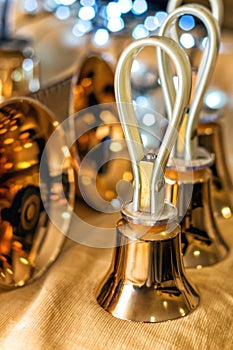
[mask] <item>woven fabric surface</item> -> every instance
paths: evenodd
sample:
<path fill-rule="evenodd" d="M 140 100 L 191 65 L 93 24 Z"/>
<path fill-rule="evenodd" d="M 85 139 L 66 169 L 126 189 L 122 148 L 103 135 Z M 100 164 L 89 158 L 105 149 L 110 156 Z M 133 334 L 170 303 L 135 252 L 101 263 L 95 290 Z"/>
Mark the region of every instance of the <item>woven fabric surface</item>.
<path fill-rule="evenodd" d="M 187 316 L 176 320 L 154 324 L 147 324 L 124 321 L 115 318 L 102 309 L 96 301 L 95 290 L 106 272 L 110 263 L 112 255 L 112 248 L 94 248 L 81 245 L 68 239 L 58 259 L 44 276 L 32 284 L 20 289 L 1 293 L 0 304 L 1 311 L 0 318 L 0 349 L 70 349 L 90 350 L 113 349 L 117 350 L 130 349 L 194 349 L 229 350 L 233 349 L 232 337 L 233 331 L 233 281 L 232 277 L 233 263 L 233 255 L 231 251 L 227 258 L 214 266 L 197 270 L 193 269 L 187 270 L 187 274 L 198 289 L 201 297 L 200 307 Z M 233 234 L 230 234 L 232 221 L 222 221 L 221 230 L 226 243 L 233 248 Z"/>

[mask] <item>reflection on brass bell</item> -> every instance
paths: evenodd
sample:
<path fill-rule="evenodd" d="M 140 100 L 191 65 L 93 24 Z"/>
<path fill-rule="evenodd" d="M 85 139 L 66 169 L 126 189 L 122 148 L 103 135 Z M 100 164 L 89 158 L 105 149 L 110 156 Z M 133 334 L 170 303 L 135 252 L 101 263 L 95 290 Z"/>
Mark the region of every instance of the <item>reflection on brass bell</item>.
<path fill-rule="evenodd" d="M 185 267 L 195 267 L 199 268 L 217 263 L 226 257 L 228 249 L 221 236 L 213 212 L 212 200 L 210 184 L 211 178 L 210 166 L 212 166 L 214 159 L 206 150 L 198 147 L 197 140 L 197 134 L 198 124 L 204 96 L 207 87 L 217 58 L 220 39 L 219 28 L 216 21 L 208 10 L 201 6 L 196 4 L 178 8 L 167 16 L 161 28 L 161 33 L 165 35 L 168 34 L 171 28 L 181 16 L 187 14 L 195 16 L 201 20 L 205 26 L 207 31 L 208 45 L 206 45 L 200 63 L 200 67 L 197 73 L 196 83 L 193 87 L 193 98 L 187 116 L 187 120 L 184 126 L 184 148 L 179 152 L 178 145 L 175 151 L 175 159 L 170 161 L 166 175 L 167 179 L 167 199 L 173 202 L 178 208 L 178 214 L 181 221 L 182 231 L 183 254 Z M 171 92 L 174 87 L 172 84 L 168 85 L 168 77 L 163 75 L 161 79 L 167 92 L 167 99 L 168 111 L 172 105 Z M 192 198 L 189 204 L 186 199 L 187 194 L 193 186 Z M 160 61 L 162 72 L 167 63 L 162 56 Z M 171 73 L 170 75 L 170 83 L 172 82 Z"/>
<path fill-rule="evenodd" d="M 149 39 L 138 40 L 125 49 L 120 57 L 116 71 L 115 89 L 120 120 L 125 135 L 134 174 L 134 189 L 133 200 L 122 208 L 123 219 L 117 223 L 117 239 L 115 251 L 110 269 L 97 291 L 97 301 L 103 308 L 114 316 L 120 319 L 143 322 L 158 322 L 175 319 L 186 315 L 196 308 L 199 302 L 199 296 L 186 277 L 182 259 L 180 239 L 180 227 L 176 222 L 177 211 L 171 203 L 165 201 L 165 187 L 164 174 L 168 159 L 177 137 L 177 130 L 179 130 L 190 95 L 190 83 L 191 69 L 187 58 L 181 48 L 170 39 L 160 36 L 156 36 Z M 137 125 L 135 111 L 130 93 L 130 73 L 133 60 L 141 49 L 149 46 L 158 47 L 162 50 L 172 59 L 178 75 L 179 82 L 175 105 L 170 124 L 167 129 L 157 155 L 148 152 L 144 149 L 142 140 Z"/>
<path fill-rule="evenodd" d="M 76 113 L 74 120 L 74 125 L 70 127 L 71 132 L 75 132 L 74 139 L 78 141 L 76 142 L 77 150 L 77 157 L 79 165 L 79 195 L 83 197 L 88 205 L 99 211 L 115 211 L 114 202 L 118 195 L 116 188 L 119 181 L 132 181 L 132 170 L 125 144 L 123 133 L 119 120 L 115 101 L 114 88 L 114 75 L 109 63 L 104 60 L 101 56 L 92 55 L 84 60 L 78 73 L 73 80 L 73 84 L 70 114 Z"/>
<path fill-rule="evenodd" d="M 0 5 L 0 101 L 11 97 L 25 95 L 39 90 L 40 85 L 39 78 L 39 59 L 35 54 L 32 46 L 30 40 L 12 36 L 10 23 L 11 11 L 11 0 L 1 0 Z"/>
<path fill-rule="evenodd" d="M 71 113 L 75 113 L 88 107 L 94 106 L 95 105 L 114 102 L 115 101 L 114 90 L 114 77 L 112 69 L 109 64 L 100 56 L 95 55 L 91 55 L 84 60 L 81 64 L 80 69 L 76 76 L 74 78 L 73 83 L 71 103 L 70 110 Z"/>
<path fill-rule="evenodd" d="M 218 119 L 222 117 L 223 107 L 225 100 L 224 94 L 217 90 L 213 90 L 206 93 L 204 100 L 202 112 L 200 116 L 197 130 L 198 136 L 198 144 L 203 147 L 215 155 L 215 160 L 211 168 L 213 175 L 212 187 L 211 192 L 213 200 L 213 209 L 216 215 L 225 218 L 229 218 L 232 216 L 233 208 L 233 186 L 227 165 L 227 162 L 225 156 L 222 126 Z M 222 0 L 219 1 L 209 0 L 212 14 L 219 24 L 221 26 L 224 14 L 224 9 Z M 167 11 L 169 14 L 182 4 L 182 0 L 172 0 L 168 2 Z M 213 96 L 211 101 L 215 108 L 211 108 L 207 103 L 207 99 L 210 99 L 211 94 Z M 193 68 L 193 81 L 196 77 L 198 68 L 197 66 Z M 194 62 L 194 52 L 190 58 Z M 206 32 L 203 27 L 202 28 L 202 32 Z M 205 68 L 204 64 L 201 68 Z M 202 76 L 202 72 L 198 75 Z"/>
<path fill-rule="evenodd" d="M 227 219 L 232 217 L 233 211 L 233 186 L 227 165 L 223 141 L 223 131 L 220 122 L 216 121 L 205 123 L 199 123 L 198 128 L 198 136 L 199 144 L 215 155 L 215 161 L 211 168 L 213 175 L 212 187 L 213 209 L 217 215 Z"/>
<path fill-rule="evenodd" d="M 178 210 L 179 221 L 181 225 L 182 239 L 182 252 L 185 267 L 193 267 L 200 268 L 212 265 L 224 259 L 228 253 L 228 249 L 221 236 L 214 214 L 211 198 L 211 185 L 212 175 L 209 167 L 213 162 L 213 158 L 209 157 L 200 159 L 199 163 L 193 164 L 193 169 L 188 162 L 186 170 L 183 163 L 183 171 L 178 165 L 167 169 L 166 174 L 167 179 L 166 194 L 167 200 L 171 200 L 173 204 L 177 206 Z M 186 200 L 187 195 L 192 189 L 192 196 L 189 204 Z"/>
<path fill-rule="evenodd" d="M 61 132 L 55 145 L 46 145 L 57 124 L 52 113 L 40 103 L 30 98 L 12 98 L 0 104 L 0 287 L 11 288 L 25 285 L 39 277 L 56 258 L 62 247 L 69 224 L 71 215 L 69 214 L 73 204 L 74 190 L 73 171 L 71 167 L 71 160 L 68 152 L 63 166 L 64 154 L 66 147 L 65 135 Z M 56 210 L 57 216 L 56 222 L 50 221 L 50 214 Z M 43 156 L 44 162 L 43 168 L 40 170 L 40 162 Z"/>

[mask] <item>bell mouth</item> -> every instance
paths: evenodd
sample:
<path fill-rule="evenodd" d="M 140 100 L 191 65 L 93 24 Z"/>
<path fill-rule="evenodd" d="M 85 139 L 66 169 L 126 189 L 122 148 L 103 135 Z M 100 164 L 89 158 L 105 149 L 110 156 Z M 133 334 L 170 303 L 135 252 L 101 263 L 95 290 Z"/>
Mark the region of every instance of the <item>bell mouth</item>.
<path fill-rule="evenodd" d="M 172 223 L 166 226 L 154 226 L 150 229 L 146 227 L 147 231 L 144 235 L 138 238 L 142 232 L 142 226 L 128 223 L 123 219 L 118 222 L 117 231 L 118 246 L 115 250 L 111 266 L 103 281 L 97 290 L 97 301 L 102 308 L 115 317 L 124 320 L 139 322 L 146 322 L 153 323 L 171 320 L 186 316 L 198 306 L 199 302 L 199 296 L 195 289 L 187 279 L 183 265 L 180 244 L 180 230 L 179 225 Z M 166 227 L 170 229 L 166 231 Z"/>

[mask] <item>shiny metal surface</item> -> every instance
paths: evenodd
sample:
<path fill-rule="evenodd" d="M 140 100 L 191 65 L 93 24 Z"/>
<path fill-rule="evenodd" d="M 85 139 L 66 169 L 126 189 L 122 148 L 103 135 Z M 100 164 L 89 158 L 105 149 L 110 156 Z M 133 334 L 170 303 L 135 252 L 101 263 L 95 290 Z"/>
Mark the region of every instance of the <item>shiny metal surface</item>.
<path fill-rule="evenodd" d="M 218 122 L 200 123 L 198 127 L 198 134 L 199 144 L 215 155 L 215 161 L 211 168 L 213 176 L 212 187 L 212 191 L 211 191 L 213 202 L 213 209 L 215 214 L 226 219 L 230 218 L 233 214 L 233 186 L 227 165 L 227 161 L 225 153 L 223 132 L 222 128 L 221 123 L 217 121 Z"/>
<path fill-rule="evenodd" d="M 202 102 L 211 78 L 215 64 L 217 59 L 220 42 L 220 30 L 217 22 L 209 10 L 202 6 L 195 4 L 180 7 L 176 9 L 166 17 L 160 29 L 159 34 L 169 36 L 170 30 L 175 27 L 173 26 L 182 15 L 187 14 L 195 16 L 202 22 L 206 29 L 207 33 L 208 42 L 205 47 L 197 70 L 196 81 L 192 84 L 193 94 L 188 113 L 188 116 L 184 126 L 185 131 L 184 136 L 184 148 L 182 153 L 179 157 L 187 159 L 196 157 L 197 147 L 197 127 L 202 107 Z M 167 108 L 169 120 L 173 107 L 175 90 L 171 68 L 164 54 L 159 49 L 158 53 L 159 65 L 159 70 Z M 178 41 L 178 37 L 174 38 Z"/>
<path fill-rule="evenodd" d="M 70 114 L 76 113 L 74 120 L 74 125 L 71 126 L 71 132 L 75 132 L 77 158 L 79 161 L 79 187 L 84 188 L 83 193 L 86 203 L 97 210 L 102 211 L 115 210 L 111 205 L 111 201 L 118 197 L 117 184 L 120 180 L 132 182 L 132 171 L 121 125 L 120 125 L 115 101 L 114 88 L 114 74 L 110 65 L 99 55 L 90 55 L 82 63 L 78 72 L 73 78 L 72 91 L 70 106 Z M 130 194 L 128 200 L 132 199 Z"/>
<path fill-rule="evenodd" d="M 0 42 L 0 101 L 11 97 L 25 95 L 38 90 L 40 86 L 39 77 L 39 59 L 35 54 L 29 41 L 22 39 L 8 39 Z"/>
<path fill-rule="evenodd" d="M 35 54 L 31 44 L 30 40 L 23 38 L 14 36 L 11 31 L 12 11 L 12 0 L 1 0 L 0 5 L 0 102 L 6 98 L 25 95 L 30 92 L 34 92 L 38 90 L 40 86 L 39 77 L 39 59 Z"/>
<path fill-rule="evenodd" d="M 176 210 L 172 204 L 165 202 L 164 191 L 164 171 L 172 148 L 176 140 L 177 132 L 181 124 L 190 97 L 191 68 L 187 59 L 180 47 L 173 40 L 163 37 L 152 37 L 154 38 L 140 40 L 130 45 L 125 50 L 120 57 L 116 71 L 115 86 L 117 105 L 129 152 L 134 174 L 135 188 L 133 200 L 122 208 L 123 219 L 118 222 L 117 229 L 117 242 L 110 269 L 97 292 L 97 301 L 103 308 L 115 317 L 126 320 L 144 322 L 160 322 L 175 319 L 186 315 L 196 308 L 199 302 L 198 294 L 188 281 L 185 276 L 181 253 L 180 238 L 180 228 L 176 221 Z M 166 131 L 158 156 L 150 153 L 144 154 L 144 150 L 140 132 L 137 124 L 130 91 L 130 73 L 133 61 L 138 52 L 146 46 L 159 47 L 169 55 L 175 65 L 179 79 L 179 87 L 171 122 Z M 160 196 L 153 195 L 156 190 Z"/>
<path fill-rule="evenodd" d="M 139 211 L 145 211 L 159 217 L 164 206 L 164 171 L 171 151 L 177 138 L 177 130 L 179 130 L 183 120 L 189 100 L 191 89 L 191 68 L 188 59 L 179 45 L 172 40 L 165 37 L 155 36 L 152 38 L 139 40 L 131 44 L 124 50 L 119 59 L 115 76 L 115 90 L 117 105 L 119 116 L 124 133 L 132 165 L 134 177 L 134 191 L 133 204 L 132 208 L 135 213 Z M 174 65 L 177 73 L 179 83 L 174 103 L 172 115 L 158 153 L 156 156 L 152 154 L 145 154 L 142 139 L 137 124 L 131 93 L 131 85 L 130 78 L 133 61 L 141 49 L 148 46 L 158 48 L 166 53 Z"/>
<path fill-rule="evenodd" d="M 175 169 L 167 169 L 166 174 L 166 198 L 178 207 L 178 216 L 180 217 L 181 231 L 182 251 L 185 267 L 200 268 L 218 263 L 226 257 L 228 252 L 228 248 L 223 239 L 215 218 L 214 213 L 211 196 L 211 183 L 212 175 L 208 165 L 205 167 L 183 171 Z M 188 191 L 191 187 L 193 191 L 192 197 L 187 209 L 184 205 Z M 185 215 L 183 208 L 187 211 Z"/>
<path fill-rule="evenodd" d="M 168 225 L 148 227 L 147 228 L 120 220 L 117 226 L 117 239 L 121 242 L 115 250 L 111 266 L 103 282 L 97 291 L 97 301 L 105 310 L 114 316 L 121 319 L 142 322 L 160 322 L 174 319 L 188 315 L 193 310 L 197 307 L 199 300 L 197 292 L 188 281 L 185 274 L 181 255 L 180 234 L 180 228 L 174 222 Z M 138 235 L 137 239 L 134 238 Z"/>
<path fill-rule="evenodd" d="M 113 102 L 115 101 L 114 90 L 114 74 L 112 69 L 110 65 L 99 55 L 90 55 L 80 64 L 80 68 L 78 72 L 74 78 L 74 82 L 72 92 L 70 111 L 72 114 L 86 108 L 94 105 Z"/>
<path fill-rule="evenodd" d="M 64 153 L 66 146 L 64 133 L 60 132 L 56 145 L 52 144 L 46 146 L 47 142 L 58 123 L 51 112 L 40 103 L 28 98 L 13 98 L 0 104 L 0 287 L 10 288 L 23 286 L 39 277 L 57 257 L 62 247 L 69 224 L 70 219 L 68 215 L 73 205 L 74 191 L 73 171 L 71 167 L 71 159 L 68 152 L 63 167 Z M 52 212 L 56 212 L 56 223 L 49 220 Z M 44 167 L 40 170 L 40 163 L 43 154 Z M 59 186 L 62 177 L 63 187 Z"/>

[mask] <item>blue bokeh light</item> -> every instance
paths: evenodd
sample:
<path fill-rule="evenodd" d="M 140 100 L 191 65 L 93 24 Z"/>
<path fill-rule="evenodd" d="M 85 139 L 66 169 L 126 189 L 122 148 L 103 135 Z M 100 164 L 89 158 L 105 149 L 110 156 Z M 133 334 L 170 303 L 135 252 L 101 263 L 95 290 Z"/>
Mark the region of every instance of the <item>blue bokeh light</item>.
<path fill-rule="evenodd" d="M 195 20 L 193 16 L 189 15 L 184 15 L 180 18 L 179 22 L 179 26 L 182 30 L 187 31 L 188 31 L 192 30 L 195 26 Z"/>

